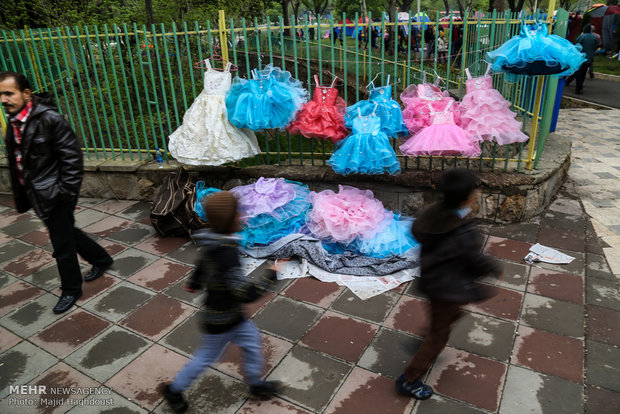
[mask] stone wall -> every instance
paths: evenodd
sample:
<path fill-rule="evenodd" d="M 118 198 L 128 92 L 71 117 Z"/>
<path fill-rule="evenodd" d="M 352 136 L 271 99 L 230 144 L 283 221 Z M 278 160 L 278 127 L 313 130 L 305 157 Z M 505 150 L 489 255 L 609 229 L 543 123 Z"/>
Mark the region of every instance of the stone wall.
<path fill-rule="evenodd" d="M 185 167 L 188 171 L 198 179 L 204 180 L 207 186 L 225 189 L 253 182 L 260 177 L 282 177 L 307 184 L 314 192 L 328 189 L 337 190 L 339 185 L 349 185 L 374 191 L 376 197 L 382 200 L 387 208 L 415 216 L 423 206 L 437 198 L 436 185 L 442 170 L 404 170 L 401 174 L 393 176 L 341 176 L 334 173 L 330 167 L 305 165 L 262 165 L 248 168 L 226 167 Z M 547 139 L 545 150 L 536 170 L 516 172 L 488 171 L 478 173 L 481 181 L 480 199 L 474 209 L 480 218 L 496 222 L 517 222 L 536 216 L 546 208 L 566 177 L 570 162 L 570 141 L 561 135 L 551 134 Z M 180 165 L 174 162 L 167 164 L 145 163 L 135 160 L 91 160 L 85 160 L 85 175 L 81 192 L 83 197 L 118 199 L 153 200 L 166 175 L 176 170 Z M 6 159 L 0 159 L 0 192 L 10 192 Z"/>

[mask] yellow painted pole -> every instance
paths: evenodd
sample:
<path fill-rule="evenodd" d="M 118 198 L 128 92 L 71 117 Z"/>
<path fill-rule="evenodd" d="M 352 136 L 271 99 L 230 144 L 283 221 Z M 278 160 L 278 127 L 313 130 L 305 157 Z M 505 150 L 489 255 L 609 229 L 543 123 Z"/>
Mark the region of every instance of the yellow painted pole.
<path fill-rule="evenodd" d="M 1 108 L 0 110 L 0 130 L 2 138 L 6 137 L 7 122 L 5 117 L 4 112 Z"/>
<path fill-rule="evenodd" d="M 225 12 L 224 10 L 219 10 L 219 24 L 218 22 L 219 30 L 220 43 L 221 51 L 221 55 L 224 60 L 228 61 L 229 59 L 228 53 L 227 34 Z"/>
<path fill-rule="evenodd" d="M 542 95 L 544 84 L 544 76 L 537 76 L 537 86 L 535 98 L 535 104 L 532 116 L 533 116 L 530 132 L 530 138 L 528 148 L 527 158 L 526 163 L 526 168 L 531 171 L 532 165 L 536 143 L 540 114 L 540 110 L 542 103 Z"/>

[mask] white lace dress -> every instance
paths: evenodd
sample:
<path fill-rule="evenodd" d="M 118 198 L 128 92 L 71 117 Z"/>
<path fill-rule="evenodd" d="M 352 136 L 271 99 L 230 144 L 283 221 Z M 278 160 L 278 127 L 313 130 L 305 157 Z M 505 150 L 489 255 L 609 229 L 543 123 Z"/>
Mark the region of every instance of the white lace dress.
<path fill-rule="evenodd" d="M 230 62 L 222 72 L 212 69 L 207 60 L 207 70 L 204 75 L 204 88 L 187 111 L 184 116 L 182 125 L 170 135 L 168 148 L 173 157 L 182 163 L 192 165 L 220 165 L 256 155 L 261 152 L 255 135 L 251 130 L 237 128 L 229 122 L 225 102 L 225 96 L 231 85 Z"/>

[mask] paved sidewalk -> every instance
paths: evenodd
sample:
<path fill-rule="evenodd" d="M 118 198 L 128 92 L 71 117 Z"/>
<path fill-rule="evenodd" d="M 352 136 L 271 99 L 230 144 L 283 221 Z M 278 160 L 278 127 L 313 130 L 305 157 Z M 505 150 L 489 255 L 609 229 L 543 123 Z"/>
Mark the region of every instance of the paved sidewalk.
<path fill-rule="evenodd" d="M 498 287 L 498 295 L 486 303 L 470 306 L 426 380 L 438 393 L 430 400 L 418 403 L 395 394 L 393 381 L 421 343 L 427 322 L 424 298 L 419 295 L 415 281 L 363 302 L 344 288 L 310 278 L 279 282 L 275 290 L 246 310 L 263 332 L 268 377 L 289 384 L 282 396 L 265 403 L 248 400 L 240 369 L 238 349 L 232 347 L 214 370 L 207 371 L 188 393 L 192 413 L 414 413 L 421 414 L 615 413 L 620 403 L 620 299 L 617 280 L 604 257 L 613 254 L 612 237 L 595 231 L 616 230 L 600 216 L 592 223 L 587 214 L 596 214 L 593 185 L 606 186 L 600 170 L 589 170 L 595 159 L 611 152 L 610 145 L 597 146 L 585 133 L 575 132 L 575 154 L 570 178 L 550 208 L 536 219 L 521 224 L 482 227 L 488 235 L 485 250 L 505 263 L 505 277 Z M 10 195 L 0 196 L 0 413 L 64 412 L 79 413 L 168 413 L 154 388 L 159 382 L 170 379 L 189 358 L 198 340 L 197 320 L 200 298 L 181 289 L 193 265 L 197 250 L 187 239 L 157 238 L 148 220 L 150 205 L 141 202 L 80 199 L 77 224 L 98 238 L 115 258 L 115 265 L 104 277 L 84 285 L 84 295 L 69 313 L 56 316 L 50 311 L 59 296 L 58 279 L 45 228 L 35 216 L 14 213 Z M 522 259 L 535 241 L 577 258 L 569 265 L 525 264 Z M 78 388 L 72 396 L 17 394 L 10 386 L 37 385 Z M 585 131 L 594 128 L 591 118 L 602 114 L 563 110 L 560 125 L 574 126 L 579 119 Z M 616 113 L 605 113 L 603 132 L 590 133 L 598 138 L 608 135 Z M 35 410 L 28 402 L 41 403 L 41 398 L 48 399 Z M 99 387 L 108 394 L 95 394 L 90 387 Z M 585 152 L 601 148 L 596 155 L 585 157 Z"/>
<path fill-rule="evenodd" d="M 588 74 L 584 83 L 584 89 L 583 94 L 577 94 L 575 90 L 575 81 L 572 82 L 570 86 L 565 86 L 563 93 L 564 96 L 575 98 L 585 101 L 603 105 L 613 108 L 620 108 L 620 82 L 597 78 L 590 79 Z"/>

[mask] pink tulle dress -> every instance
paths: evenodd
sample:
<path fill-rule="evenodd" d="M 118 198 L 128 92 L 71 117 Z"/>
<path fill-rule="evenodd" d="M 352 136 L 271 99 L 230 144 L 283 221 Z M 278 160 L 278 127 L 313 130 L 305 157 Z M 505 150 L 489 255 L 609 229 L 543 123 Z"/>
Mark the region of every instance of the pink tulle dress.
<path fill-rule="evenodd" d="M 527 141 L 530 138 L 521 131 L 521 123 L 515 119 L 516 115 L 510 108 L 510 102 L 503 98 L 500 92 L 493 88 L 492 78 L 489 74 L 489 66 L 484 76 L 472 78 L 470 72 L 466 69 L 468 79 L 466 83 L 466 94 L 463 98 L 460 105 L 461 113 L 460 124 L 462 128 L 482 141 L 494 141 L 501 145 Z"/>
<path fill-rule="evenodd" d="M 423 128 L 431 125 L 430 113 L 427 105 L 431 105 L 434 111 L 443 111 L 451 102 L 455 110 L 456 101 L 451 97 L 447 91 L 441 91 L 438 85 L 441 78 L 437 77 L 435 84 L 426 82 L 426 73 L 424 72 L 424 78 L 423 83 L 416 85 L 410 85 L 401 93 L 400 97 L 405 107 L 403 111 L 403 118 L 406 125 L 410 132 L 414 134 Z M 458 112 L 455 112 L 455 122 L 459 122 Z"/>
<path fill-rule="evenodd" d="M 453 104 L 451 102 L 447 104 L 445 109 L 441 111 L 435 111 L 429 103 L 428 110 L 430 114 L 431 125 L 424 128 L 410 138 L 400 146 L 400 150 L 403 154 L 411 156 L 418 156 L 422 155 L 431 156 L 443 156 L 462 155 L 470 158 L 479 156 L 482 153 L 477 139 L 455 124 Z"/>
<path fill-rule="evenodd" d="M 306 217 L 306 224 L 311 233 L 319 239 L 336 242 L 348 243 L 357 238 L 372 238 L 385 229 L 393 219 L 393 213 L 385 209 L 381 201 L 374 198 L 373 193 L 369 190 L 362 190 L 352 187 L 340 185 L 338 194 L 331 190 L 327 190 L 317 193 L 311 192 L 310 197 L 313 207 Z"/>
<path fill-rule="evenodd" d="M 348 131 L 344 124 L 344 115 L 346 111 L 346 104 L 344 100 L 338 96 L 338 91 L 334 86 L 336 79 L 335 77 L 332 83 L 329 87 L 319 85 L 318 75 L 314 75 L 316 86 L 312 100 L 305 104 L 297 115 L 297 117 L 286 129 L 293 134 L 300 134 L 308 138 L 314 138 L 326 140 L 330 140 L 335 143 L 343 139 L 348 135 Z"/>

